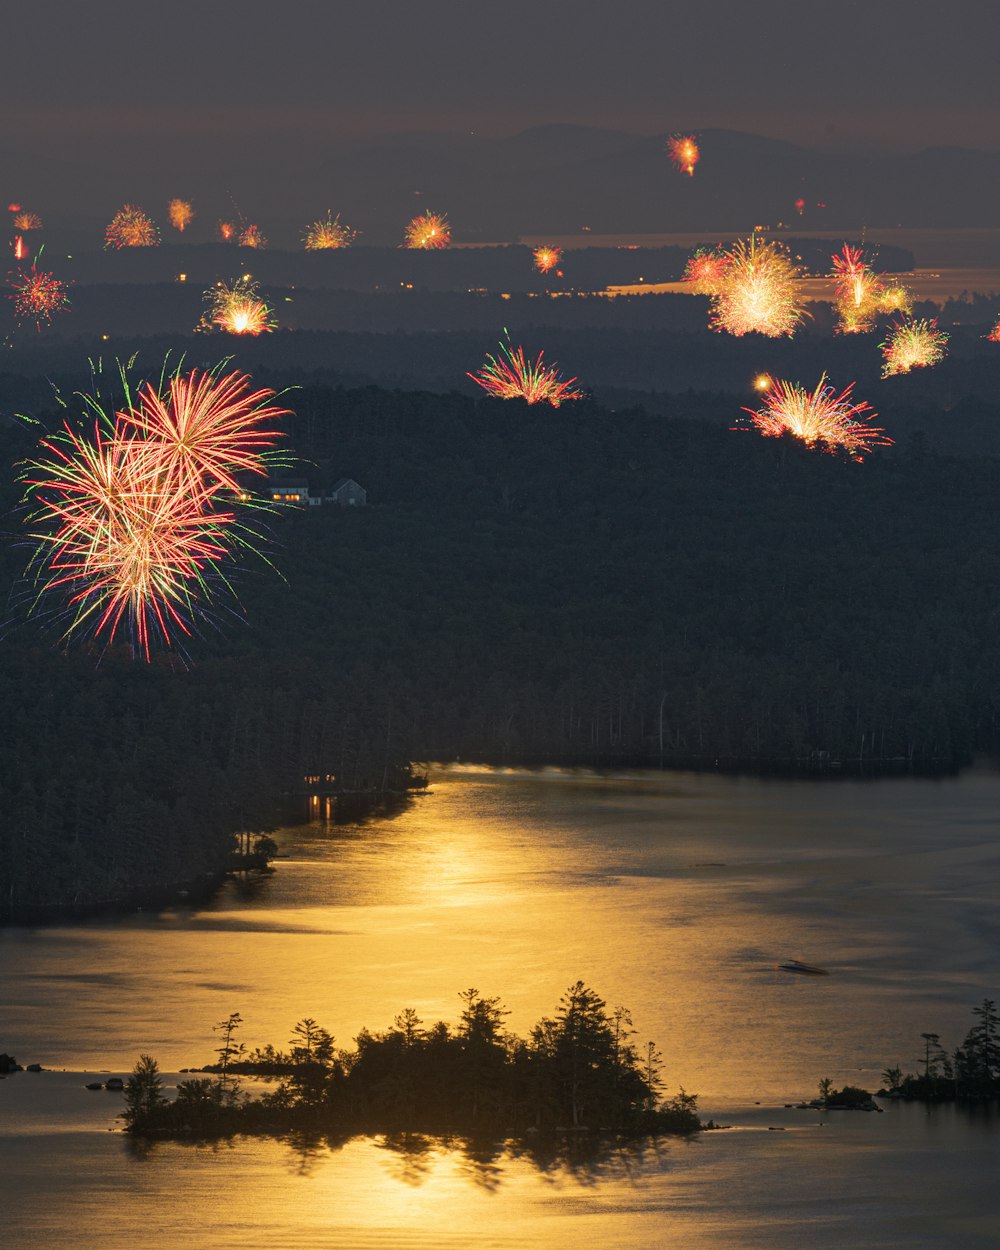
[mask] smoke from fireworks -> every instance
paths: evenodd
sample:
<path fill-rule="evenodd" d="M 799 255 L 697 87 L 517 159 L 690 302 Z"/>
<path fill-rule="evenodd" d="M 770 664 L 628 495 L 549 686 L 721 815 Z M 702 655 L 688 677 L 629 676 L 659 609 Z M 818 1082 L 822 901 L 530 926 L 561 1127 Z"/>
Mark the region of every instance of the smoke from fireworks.
<path fill-rule="evenodd" d="M 158 232 L 153 222 L 141 208 L 130 204 L 125 204 L 116 214 L 105 230 L 105 248 L 119 250 L 129 247 L 149 247 L 158 245 Z"/>
<path fill-rule="evenodd" d="M 694 136 L 681 136 L 677 135 L 670 138 L 667 142 L 667 152 L 677 169 L 692 176 L 700 159 L 700 151 Z"/>
<path fill-rule="evenodd" d="M 273 330 L 276 324 L 272 309 L 260 296 L 258 285 L 249 275 L 245 275 L 231 286 L 221 281 L 205 293 L 207 308 L 197 329 L 205 331 L 220 330 L 231 334 L 255 336 Z"/>
<path fill-rule="evenodd" d="M 738 336 L 754 332 L 770 337 L 791 336 L 806 313 L 797 291 L 802 271 L 776 242 L 763 241 L 755 233 L 748 242 L 738 241 L 722 253 L 725 263 L 716 289 L 712 294 L 711 328 Z"/>
<path fill-rule="evenodd" d="M 532 254 L 534 267 L 538 272 L 546 274 L 556 268 L 562 258 L 563 250 L 557 247 L 544 245 L 534 249 Z"/>
<path fill-rule="evenodd" d="M 25 477 L 31 535 L 38 544 L 30 569 L 41 602 L 60 601 L 69 620 L 65 636 L 84 630 L 111 645 L 120 629 L 129 633 L 148 661 L 155 642 L 170 646 L 177 634 L 191 634 L 196 616 L 208 612 L 214 583 L 229 588 L 221 567 L 238 547 L 251 548 L 253 532 L 237 522 L 233 502 L 219 493 L 234 488 L 236 473 L 263 473 L 278 433 L 266 424 L 286 412 L 270 404 L 274 391 L 251 389 L 248 377 L 238 373 L 222 376 L 220 367 L 209 372 L 176 373 L 157 387 L 147 385 L 112 417 L 95 397 L 83 397 L 95 420 L 90 438 L 66 424 L 61 433 L 41 441 L 39 457 L 29 462 Z"/>
<path fill-rule="evenodd" d="M 451 230 L 446 215 L 427 212 L 413 218 L 406 227 L 403 246 L 413 249 L 442 249 L 449 246 L 451 239 Z"/>
<path fill-rule="evenodd" d="M 239 237 L 239 246 L 254 249 L 265 249 L 268 245 L 268 241 L 261 231 L 260 227 L 254 224 L 248 224 L 242 230 Z"/>
<path fill-rule="evenodd" d="M 69 308 L 68 285 L 58 279 L 51 273 L 39 269 L 33 263 L 29 271 L 20 271 L 9 278 L 16 317 L 22 321 L 33 320 L 40 332 L 43 323 L 50 324 L 54 315 Z"/>
<path fill-rule="evenodd" d="M 722 249 L 699 248 L 688 258 L 682 277 L 683 281 L 690 284 L 693 291 L 699 294 L 715 294 L 720 288 L 729 260 L 727 255 Z"/>
<path fill-rule="evenodd" d="M 191 204 L 187 201 L 179 198 L 174 198 L 169 201 L 168 210 L 169 219 L 172 226 L 180 232 L 184 231 L 194 218 L 195 214 Z"/>
<path fill-rule="evenodd" d="M 499 358 L 487 353 L 486 362 L 476 374 L 466 374 L 491 395 L 503 399 L 521 398 L 529 404 L 544 402 L 557 407 L 563 402 L 582 398 L 584 392 L 572 389 L 577 378 L 562 380 L 555 365 L 548 366 L 543 363 L 543 351 L 533 362 L 526 359 L 523 347 L 514 348 L 508 338 L 500 343 Z"/>
<path fill-rule="evenodd" d="M 948 333 L 938 328 L 936 319 L 894 323 L 889 329 L 886 339 L 881 345 L 883 359 L 882 378 L 908 373 L 915 368 L 930 367 L 940 362 L 945 356 L 949 337 Z"/>
<path fill-rule="evenodd" d="M 790 434 L 811 446 L 820 446 L 829 451 L 842 448 L 854 459 L 860 459 L 875 446 L 892 444 L 884 430 L 869 424 L 876 414 L 866 402 L 854 402 L 852 398 L 853 383 L 837 395 L 824 374 L 812 394 L 799 384 L 768 378 L 763 405 L 759 410 L 743 409 L 749 416 L 751 427 L 765 437 L 778 437 L 784 434 Z"/>
<path fill-rule="evenodd" d="M 341 216 L 331 217 L 329 209 L 326 218 L 315 221 L 307 228 L 303 236 L 305 250 L 324 250 L 349 247 L 359 233 L 339 221 Z"/>
<path fill-rule="evenodd" d="M 13 219 L 13 225 L 15 229 L 22 231 L 38 230 L 43 228 L 42 220 L 36 213 L 25 211 L 16 213 Z"/>

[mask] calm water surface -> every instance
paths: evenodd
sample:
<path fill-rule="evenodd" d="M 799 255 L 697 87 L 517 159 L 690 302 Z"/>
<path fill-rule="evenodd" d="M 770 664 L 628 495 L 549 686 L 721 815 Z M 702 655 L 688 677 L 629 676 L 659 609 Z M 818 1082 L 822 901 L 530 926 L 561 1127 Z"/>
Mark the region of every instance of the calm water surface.
<path fill-rule="evenodd" d="M 104 920 L 73 928 L 0 931 L 0 1048 L 66 1073 L 20 1074 L 0 1083 L 0 1178 L 6 1249 L 157 1247 L 567 1246 L 580 1240 L 621 1247 L 898 1247 L 970 1250 L 1000 1245 L 993 1187 L 1000 1170 L 1000 1124 L 953 1110 L 890 1106 L 884 1115 L 798 1113 L 782 1104 L 812 1095 L 821 1076 L 876 1088 L 883 1066 L 916 1067 L 922 1031 L 935 1030 L 953 1047 L 973 1021 L 968 1009 L 985 995 L 1000 998 L 999 838 L 1000 774 L 982 769 L 945 781 L 796 782 L 657 774 L 605 777 L 549 771 L 533 774 L 454 769 L 435 773 L 432 791 L 395 818 L 355 828 L 318 823 L 282 831 L 283 859 L 273 877 L 248 890 L 230 886 L 206 909 Z M 212 1148 L 163 1143 L 138 1154 L 113 1128 L 117 1096 L 83 1091 L 84 1072 L 127 1071 L 141 1049 L 155 1054 L 167 1073 L 210 1059 L 212 1023 L 239 1009 L 247 1043 L 285 1043 L 295 1020 L 312 1014 L 346 1044 L 362 1026 L 385 1028 L 404 1005 L 454 1022 L 462 987 L 502 996 L 518 1032 L 553 1010 L 563 989 L 578 977 L 632 1012 L 640 1044 L 652 1037 L 664 1052 L 667 1085 L 699 1092 L 702 1111 L 736 1127 L 646 1152 L 618 1151 L 597 1162 L 484 1153 L 468 1145 L 359 1139 L 335 1145 L 248 1141 Z M 774 970 L 788 956 L 830 968 L 829 978 L 796 978 Z"/>

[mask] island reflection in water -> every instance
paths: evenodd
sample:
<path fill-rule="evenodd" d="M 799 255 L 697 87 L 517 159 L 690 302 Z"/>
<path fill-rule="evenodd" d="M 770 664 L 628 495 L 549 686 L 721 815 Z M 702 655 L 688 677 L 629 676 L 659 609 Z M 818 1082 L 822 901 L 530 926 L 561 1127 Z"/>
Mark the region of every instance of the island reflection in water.
<path fill-rule="evenodd" d="M 86 1250 L 136 1243 L 110 1239 L 88 1185 L 146 1193 L 163 1246 L 183 1245 L 182 1228 L 159 1209 L 172 1193 L 197 1220 L 200 1246 L 449 1244 L 561 1246 L 582 1236 L 616 1246 L 985 1246 L 1000 1243 L 1000 1227 L 977 1227 L 998 1164 L 996 1133 L 979 1131 L 953 1109 L 891 1108 L 887 1114 L 817 1117 L 782 1105 L 814 1093 L 820 1076 L 873 1088 L 888 1063 L 916 1069 L 921 1031 L 936 1030 L 953 1046 L 971 1023 L 970 1008 L 985 994 L 998 997 L 996 898 L 1000 859 L 994 832 L 1000 777 L 985 769 L 942 781 L 793 782 L 686 775 L 598 776 L 449 770 L 396 818 L 359 827 L 318 824 L 282 831 L 287 860 L 248 896 L 230 888 L 204 910 L 94 922 L 79 928 L 5 932 L 5 1043 L 49 1065 L 79 1069 L 126 1068 L 146 1049 L 169 1071 L 210 1058 L 212 1023 L 240 1009 L 248 1044 L 286 1044 L 293 1021 L 310 1014 L 345 1042 L 363 1027 L 385 1028 L 405 1005 L 428 1021 L 458 1018 L 458 990 L 470 985 L 504 998 L 513 1030 L 524 1033 L 578 976 L 633 1014 L 640 1044 L 653 1037 L 664 1051 L 666 1083 L 700 1093 L 703 1111 L 744 1127 L 643 1153 L 614 1149 L 598 1166 L 558 1158 L 542 1169 L 517 1150 L 356 1139 L 342 1146 L 242 1140 L 213 1149 L 164 1143 L 139 1162 L 118 1137 L 58 1132 L 54 1113 L 45 1121 L 46 1158 L 65 1178 L 47 1182 L 50 1240 L 23 1240 L 25 1247 L 58 1244 L 59 1227 Z M 32 1110 L 6 1097 L 21 1076 L 0 1086 L 0 1152 L 22 1229 L 32 1228 L 27 1196 L 15 1183 L 32 1172 Z M 774 969 L 789 956 L 829 967 L 829 978 L 795 978 Z M 852 1240 L 848 1230 L 863 1218 L 869 1240 Z"/>

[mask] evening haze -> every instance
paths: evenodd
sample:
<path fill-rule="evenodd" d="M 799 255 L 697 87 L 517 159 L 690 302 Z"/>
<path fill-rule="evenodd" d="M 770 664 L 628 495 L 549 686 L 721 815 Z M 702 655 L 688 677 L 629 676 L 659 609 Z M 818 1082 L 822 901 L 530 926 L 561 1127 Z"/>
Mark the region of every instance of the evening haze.
<path fill-rule="evenodd" d="M 941 6 L 926 0 L 881 0 L 877 3 L 712 3 L 688 6 L 627 2 L 612 8 L 594 3 L 375 3 L 353 6 L 313 2 L 193 4 L 183 0 L 166 8 L 111 2 L 82 6 L 44 0 L 24 16 L 5 62 L 2 168 L 23 196 L 45 190 L 54 217 L 71 209 L 101 211 L 121 196 L 157 195 L 182 188 L 202 196 L 249 195 L 269 213 L 315 198 L 359 194 L 336 162 L 362 142 L 390 139 L 368 166 L 403 161 L 407 191 L 434 189 L 434 144 L 414 168 L 405 165 L 409 138 L 437 133 L 445 150 L 552 124 L 595 127 L 647 137 L 677 130 L 722 129 L 749 132 L 843 155 L 912 154 L 933 146 L 996 148 L 993 51 L 1000 36 L 1000 14 L 988 3 L 958 3 L 943 22 Z M 549 155 L 558 160 L 559 135 L 553 135 Z"/>

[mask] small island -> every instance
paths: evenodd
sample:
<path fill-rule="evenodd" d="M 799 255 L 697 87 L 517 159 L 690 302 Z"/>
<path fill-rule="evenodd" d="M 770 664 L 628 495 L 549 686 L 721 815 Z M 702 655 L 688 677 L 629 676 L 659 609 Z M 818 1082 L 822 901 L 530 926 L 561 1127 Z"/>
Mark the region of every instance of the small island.
<path fill-rule="evenodd" d="M 553 1017 L 541 1019 L 524 1039 L 507 1031 L 502 1001 L 471 988 L 461 993 L 462 1008 L 457 1028 L 440 1021 L 427 1028 L 412 1008 L 404 1009 L 385 1032 L 362 1031 L 349 1049 L 337 1049 L 329 1032 L 310 1017 L 296 1023 L 286 1051 L 269 1045 L 249 1051 L 236 1039 L 243 1020 L 237 1011 L 216 1025 L 218 1061 L 200 1070 L 212 1073 L 180 1081 L 174 1101 L 166 1099 L 156 1059 L 141 1055 L 125 1087 L 125 1130 L 139 1138 L 210 1139 L 239 1134 L 277 1135 L 297 1131 L 342 1135 L 394 1132 L 477 1135 L 509 1138 L 535 1134 L 595 1134 L 631 1137 L 694 1133 L 704 1127 L 696 1112 L 697 1098 L 682 1089 L 669 1099 L 662 1099 L 661 1055 L 652 1041 L 637 1050 L 630 1015 L 623 1007 L 609 1011 L 604 1001 L 581 981 L 566 990 Z M 274 1088 L 252 1096 L 243 1087 L 247 1076 L 274 1084 Z"/>

